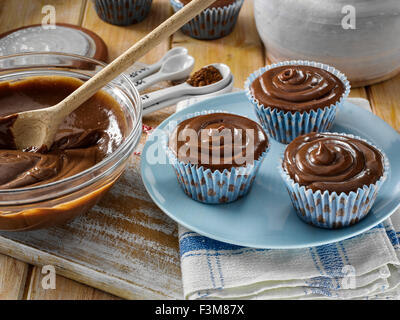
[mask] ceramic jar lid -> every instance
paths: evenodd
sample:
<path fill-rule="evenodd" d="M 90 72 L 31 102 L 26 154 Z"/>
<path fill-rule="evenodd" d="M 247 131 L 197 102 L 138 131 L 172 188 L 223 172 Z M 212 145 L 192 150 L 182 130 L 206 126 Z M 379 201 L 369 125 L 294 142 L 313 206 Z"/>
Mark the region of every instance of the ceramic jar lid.
<path fill-rule="evenodd" d="M 67 24 L 57 24 L 55 29 L 46 29 L 39 25 L 32 25 L 13 30 L 0 35 L 0 56 L 29 52 L 58 52 L 75 54 L 92 58 L 105 62 L 108 56 L 107 47 L 103 40 L 93 32 L 87 29 L 78 26 Z"/>

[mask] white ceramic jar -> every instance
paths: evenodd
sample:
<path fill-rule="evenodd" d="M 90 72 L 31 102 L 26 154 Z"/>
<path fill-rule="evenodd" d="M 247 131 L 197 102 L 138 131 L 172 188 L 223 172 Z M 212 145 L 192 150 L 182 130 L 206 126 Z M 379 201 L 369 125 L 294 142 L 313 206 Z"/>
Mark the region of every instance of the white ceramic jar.
<path fill-rule="evenodd" d="M 354 87 L 375 83 L 389 78 L 400 72 L 400 0 L 266 0 L 255 0 L 254 5 L 256 25 L 267 51 L 268 58 L 273 62 L 285 60 L 299 59 L 323 62 L 334 66 L 346 74 Z"/>

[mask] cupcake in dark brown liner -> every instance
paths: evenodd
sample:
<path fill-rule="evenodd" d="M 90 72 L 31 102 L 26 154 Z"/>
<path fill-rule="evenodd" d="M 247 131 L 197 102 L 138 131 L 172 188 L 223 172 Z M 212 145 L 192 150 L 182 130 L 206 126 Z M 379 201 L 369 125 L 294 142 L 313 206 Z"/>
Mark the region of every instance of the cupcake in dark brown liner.
<path fill-rule="evenodd" d="M 218 0 L 209 7 L 189 22 L 184 25 L 181 29 L 183 33 L 197 39 L 206 40 L 211 40 L 223 37 L 231 33 L 237 21 L 238 16 L 244 0 Z M 179 11 L 183 6 L 188 4 L 192 0 L 169 0 L 175 12 Z"/>
<path fill-rule="evenodd" d="M 146 18 L 150 11 L 152 3 L 152 0 L 92 0 L 94 4 L 96 12 L 101 19 L 106 22 L 115 25 L 125 26 L 141 22 Z"/>
<path fill-rule="evenodd" d="M 338 109 L 342 106 L 350 91 L 350 85 L 345 75 L 329 65 L 310 61 L 285 61 L 263 67 L 249 76 L 245 84 L 246 95 L 252 104 L 261 123 L 271 137 L 281 143 L 287 144 L 298 136 L 312 132 L 321 132 L 328 131 L 333 123 Z"/>
<path fill-rule="evenodd" d="M 186 195 L 195 200 L 208 204 L 228 203 L 234 201 L 248 193 L 256 177 L 258 171 L 269 149 L 269 141 L 261 126 L 250 119 L 234 114 L 215 111 L 206 111 L 188 115 L 176 124 L 171 126 L 163 144 L 170 162 L 174 168 L 178 181 Z M 192 136 L 189 140 L 183 138 Z"/>
<path fill-rule="evenodd" d="M 355 224 L 366 216 L 373 205 L 379 191 L 387 176 L 389 168 L 389 163 L 386 156 L 380 149 L 361 138 L 349 134 L 329 133 L 311 133 L 296 138 L 286 148 L 283 161 L 279 166 L 279 170 L 285 183 L 297 215 L 305 222 L 318 227 L 333 229 L 349 226 Z"/>

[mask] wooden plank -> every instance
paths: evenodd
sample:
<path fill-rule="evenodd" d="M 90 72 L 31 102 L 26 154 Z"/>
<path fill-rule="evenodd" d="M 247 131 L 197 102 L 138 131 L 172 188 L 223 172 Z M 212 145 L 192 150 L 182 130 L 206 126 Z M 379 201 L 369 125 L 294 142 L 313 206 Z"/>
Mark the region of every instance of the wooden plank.
<path fill-rule="evenodd" d="M 51 4 L 55 6 L 56 12 L 56 21 L 75 24 L 79 24 L 82 18 L 82 9 L 87 0 L 58 1 L 50 4 L 48 1 L 26 0 L 14 1 L 16 0 L 3 0 L 0 4 L 0 33 L 2 33 L 26 25 L 41 23 L 43 18 L 42 9 L 44 5 Z M 24 297 L 25 282 L 30 280 L 27 276 L 27 272 L 29 268 L 28 264 L 16 260 L 12 258 L 1 255 L 0 260 L 1 279 L 0 284 L 0 299 L 20 299 Z M 74 282 L 75 286 L 67 286 L 70 288 L 78 289 L 86 286 L 78 284 Z M 63 282 L 59 287 L 63 293 Z M 17 19 L 14 17 L 20 17 Z"/>
<path fill-rule="evenodd" d="M 368 100 L 368 97 L 366 89 L 364 87 L 360 87 L 358 88 L 352 88 L 349 96 L 355 98 L 363 98 Z"/>
<path fill-rule="evenodd" d="M 400 99 L 400 74 L 394 78 L 390 80 L 374 85 L 367 87 L 367 91 L 371 102 L 374 113 L 380 117 L 388 123 L 394 128 L 400 132 L 400 107 L 399 103 Z"/>
<path fill-rule="evenodd" d="M 42 283 L 43 277 L 40 271 L 40 268 L 34 268 L 29 283 L 29 290 L 26 298 L 32 300 L 118 300 L 119 298 L 96 289 L 86 286 L 74 281 L 61 276 L 56 276 L 55 289 L 43 289 Z"/>
<path fill-rule="evenodd" d="M 41 23 L 43 18 L 42 7 L 48 4 L 54 5 L 56 12 L 56 21 L 61 22 L 75 24 L 80 24 L 83 17 L 83 10 L 86 6 L 87 0 L 58 1 L 48 2 L 50 1 L 24 0 L 17 1 L 13 0 L 5 0 L 0 3 L 0 33 L 8 31 L 26 25 Z M 19 299 L 24 298 L 23 296 L 28 267 L 28 264 L 24 263 L 13 258 L 1 255 L 0 258 L 1 281 L 0 286 L 0 299 Z M 39 298 L 51 299 L 58 298 L 70 298 L 77 296 L 76 292 L 87 293 L 87 297 L 100 298 L 107 295 L 102 292 L 62 277 L 57 277 L 57 281 L 58 285 L 56 290 L 46 290 L 46 295 L 41 294 Z M 31 298 L 37 298 L 37 290 L 31 291 L 36 287 L 29 286 L 26 294 Z M 34 266 L 30 275 L 40 274 L 39 270 Z M 29 278 L 26 280 L 30 283 L 33 280 Z M 17 15 L 20 19 L 14 19 Z M 79 297 L 85 297 L 82 293 Z M 39 286 L 39 293 L 41 287 Z"/>

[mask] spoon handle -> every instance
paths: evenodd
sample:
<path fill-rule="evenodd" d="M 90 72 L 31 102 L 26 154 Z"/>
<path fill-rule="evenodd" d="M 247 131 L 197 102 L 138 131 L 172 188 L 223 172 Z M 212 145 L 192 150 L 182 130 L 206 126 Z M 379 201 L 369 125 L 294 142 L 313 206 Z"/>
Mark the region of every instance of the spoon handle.
<path fill-rule="evenodd" d="M 133 64 L 134 62 L 175 32 L 185 24 L 211 5 L 216 0 L 193 0 L 160 25 L 150 33 L 135 44 L 129 49 L 110 64 L 85 83 L 57 105 L 53 107 L 59 118 L 63 118 L 77 108 L 108 83 Z"/>

